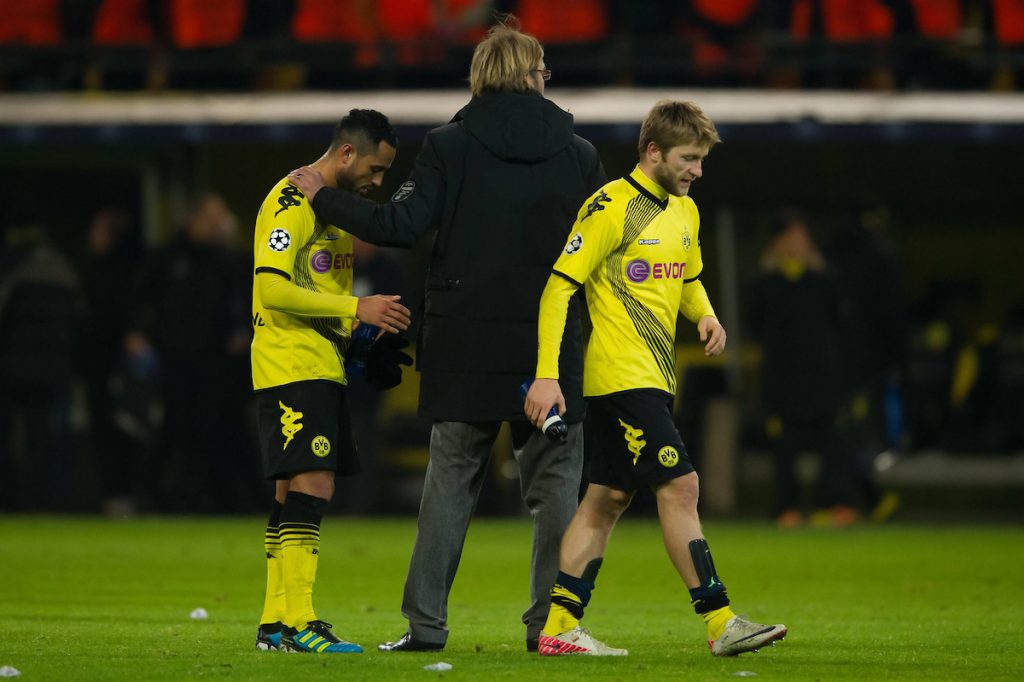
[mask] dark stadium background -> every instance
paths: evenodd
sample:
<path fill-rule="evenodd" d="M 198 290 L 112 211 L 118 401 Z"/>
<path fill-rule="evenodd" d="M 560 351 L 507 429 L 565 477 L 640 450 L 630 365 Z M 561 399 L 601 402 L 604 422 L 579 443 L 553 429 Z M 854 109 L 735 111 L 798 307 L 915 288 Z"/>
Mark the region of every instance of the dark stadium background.
<path fill-rule="evenodd" d="M 882 214 L 898 258 L 907 306 L 906 354 L 895 391 L 903 409 L 876 461 L 879 483 L 903 497 L 897 519 L 972 517 L 1021 520 L 1024 467 L 1024 282 L 1019 263 L 1024 246 L 1019 164 L 1024 148 L 1024 36 L 1024 20 L 996 1 L 958 1 L 960 23 L 949 35 L 928 35 L 917 21 L 921 3 L 876 0 L 869 5 L 893 18 L 890 31 L 837 42 L 819 17 L 808 39 L 795 38 L 786 19 L 795 3 L 764 0 L 736 26 L 710 26 L 688 2 L 594 2 L 559 3 L 604 18 L 591 35 L 559 37 L 558 26 L 530 14 L 547 46 L 546 61 L 554 73 L 547 95 L 556 102 L 566 96 L 640 100 L 646 108 L 662 95 L 696 100 L 736 91 L 752 108 L 719 124 L 725 143 L 713 151 L 692 194 L 701 210 L 707 286 L 730 331 L 730 352 L 722 362 L 685 365 L 678 412 L 683 434 L 705 473 L 705 504 L 710 515 L 768 516 L 771 502 L 771 467 L 763 434 L 757 347 L 743 329 L 743 286 L 755 271 L 775 214 L 790 207 L 806 211 L 816 238 L 827 242 L 839 225 Z M 293 3 L 253 2 L 234 42 L 195 48 L 178 45 L 166 3 L 148 3 L 160 18 L 151 44 L 100 45 L 85 28 L 99 3 L 55 3 L 76 26 L 53 43 L 36 44 L 0 30 L 0 228 L 41 226 L 74 268 L 88 259 L 86 234 L 97 211 L 116 204 L 131 213 L 141 254 L 170 240 L 190 199 L 210 191 L 222 196 L 238 221 L 238 258 L 251 257 L 251 226 L 263 195 L 284 173 L 321 155 L 331 120 L 309 121 L 301 115 L 305 95 L 335 96 L 338 116 L 381 92 L 431 89 L 457 103 L 463 94 L 471 40 L 448 25 L 425 28 L 413 38 L 379 37 L 377 63 L 360 66 L 357 43 L 303 41 L 288 32 Z M 118 514 L 171 511 L 255 512 L 265 507 L 254 441 L 241 440 L 230 450 L 242 479 L 229 507 L 180 509 L 160 495 L 160 442 L 138 449 L 142 473 L 119 507 L 106 496 L 78 368 L 74 368 L 55 414 L 59 468 L 68 493 L 55 500 L 0 500 L 4 509 Z M 415 377 L 405 384 L 362 423 L 372 464 L 365 480 L 339 489 L 334 509 L 347 513 L 414 513 L 430 427 L 415 417 Z M 758 109 L 758 93 L 827 95 L 837 112 L 865 92 L 886 101 L 963 96 L 963 107 L 940 121 L 860 114 L 848 120 L 774 115 Z M 173 102 L 216 92 L 236 96 L 237 121 L 145 121 L 109 113 L 101 121 L 77 115 L 96 103 Z M 596 144 L 611 178 L 633 168 L 640 115 L 628 122 L 578 116 L 578 131 Z M 424 132 L 447 119 L 386 110 L 399 123 L 399 155 L 377 198 L 384 200 L 406 178 Z M 501 448 L 480 505 L 482 513 L 521 514 L 510 454 Z M 429 239 L 410 253 L 397 253 L 399 280 L 386 287 L 418 301 Z M 245 114 L 262 96 L 295 99 L 295 116 L 269 123 Z M 29 435 L 15 425 L 5 436 L 15 460 Z M 0 0 L 0 21 L 37 4 Z M 536 3 L 490 3 L 491 10 L 534 12 Z M 683 358 L 696 358 L 693 330 L 681 329 Z M 36 468 L 22 466 L 0 471 L 8 486 Z M 6 246 L 0 280 L 14 267 L 14 250 Z M 947 330 L 945 346 L 927 341 L 937 325 Z M 815 461 L 803 457 L 801 473 L 809 485 Z M 27 108 L 54 114 L 42 121 L 19 113 Z M 715 442 L 728 466 L 708 462 Z M 728 409 L 712 418 L 703 410 L 711 404 Z M 246 433 L 252 438 L 251 412 L 244 413 Z"/>

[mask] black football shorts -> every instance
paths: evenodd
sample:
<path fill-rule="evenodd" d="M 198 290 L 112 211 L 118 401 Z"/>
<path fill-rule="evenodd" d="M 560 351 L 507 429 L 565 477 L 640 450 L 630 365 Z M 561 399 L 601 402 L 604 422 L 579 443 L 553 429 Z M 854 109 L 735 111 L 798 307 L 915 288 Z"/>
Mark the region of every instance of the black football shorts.
<path fill-rule="evenodd" d="M 653 486 L 693 472 L 694 468 L 672 417 L 673 397 L 662 391 L 651 389 L 642 389 L 621 392 L 603 396 L 587 398 L 587 414 L 584 425 L 586 431 L 590 482 L 632 492 L 642 486 Z"/>
<path fill-rule="evenodd" d="M 340 477 L 357 474 L 360 469 L 352 432 L 346 388 L 337 382 L 325 380 L 312 380 L 292 383 L 257 392 L 258 426 L 265 477 L 272 480 L 285 479 L 297 473 L 320 470 L 335 471 Z"/>

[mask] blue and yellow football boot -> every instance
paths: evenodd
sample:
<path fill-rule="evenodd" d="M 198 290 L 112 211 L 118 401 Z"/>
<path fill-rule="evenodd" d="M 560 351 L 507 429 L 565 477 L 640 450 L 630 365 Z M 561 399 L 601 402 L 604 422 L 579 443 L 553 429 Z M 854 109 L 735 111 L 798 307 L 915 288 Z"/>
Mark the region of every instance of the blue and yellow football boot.
<path fill-rule="evenodd" d="M 360 645 L 346 641 L 340 639 L 331 632 L 332 625 L 321 620 L 315 620 L 307 623 L 303 629 L 296 631 L 286 632 L 281 640 L 281 645 L 284 650 L 291 652 L 330 653 L 362 653 L 363 649 Z"/>

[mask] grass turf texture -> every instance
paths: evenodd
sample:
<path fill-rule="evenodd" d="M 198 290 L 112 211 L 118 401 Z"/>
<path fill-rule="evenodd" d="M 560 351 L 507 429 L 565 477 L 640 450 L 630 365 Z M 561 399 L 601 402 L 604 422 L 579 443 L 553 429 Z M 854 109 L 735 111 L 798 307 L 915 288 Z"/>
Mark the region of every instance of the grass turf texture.
<path fill-rule="evenodd" d="M 18 667 L 24 680 L 241 680 L 434 679 L 670 679 L 723 680 L 747 670 L 764 680 L 906 680 L 1021 679 L 1024 669 L 1021 634 L 1024 628 L 1024 535 L 1018 527 L 863 527 L 846 530 L 781 532 L 768 525 L 709 522 L 705 531 L 737 611 L 764 622 L 786 622 L 791 636 L 774 649 L 730 659 L 712 658 L 703 639 L 703 625 L 688 606 L 688 597 L 665 556 L 655 520 L 624 521 L 616 530 L 585 622 L 601 640 L 631 650 L 624 659 L 542 658 L 526 653 L 519 618 L 526 605 L 530 528 L 528 522 L 480 520 L 473 523 L 450 603 L 451 638 L 444 653 L 384 654 L 374 650 L 378 642 L 399 637 L 406 627 L 399 611 L 403 579 L 415 530 L 413 520 L 326 519 L 315 600 L 319 616 L 333 623 L 337 633 L 366 647 L 364 655 L 291 655 L 253 650 L 265 579 L 261 519 L 148 519 L 119 522 L 91 519 L 0 516 L 0 664 Z M 455 667 L 448 673 L 424 672 L 423 665 L 446 660 Z M 209 610 L 209 620 L 190 621 L 189 612 L 198 606 Z"/>

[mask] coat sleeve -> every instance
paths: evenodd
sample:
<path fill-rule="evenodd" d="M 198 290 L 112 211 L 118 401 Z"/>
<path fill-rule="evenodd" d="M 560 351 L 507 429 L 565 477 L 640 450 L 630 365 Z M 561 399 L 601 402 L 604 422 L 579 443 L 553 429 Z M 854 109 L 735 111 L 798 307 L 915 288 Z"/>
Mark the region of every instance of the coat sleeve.
<path fill-rule="evenodd" d="M 583 176 L 587 185 L 587 191 L 588 195 L 593 193 L 607 183 L 607 177 L 603 164 L 597 151 L 589 141 L 577 135 L 576 139 Z"/>
<path fill-rule="evenodd" d="M 445 194 L 445 176 L 442 163 L 432 136 L 428 135 L 417 157 L 413 171 L 387 203 L 380 204 L 347 191 L 325 187 L 317 192 L 312 203 L 313 210 L 321 221 L 335 225 L 364 241 L 383 246 L 410 246 L 424 233 L 439 223 Z"/>

